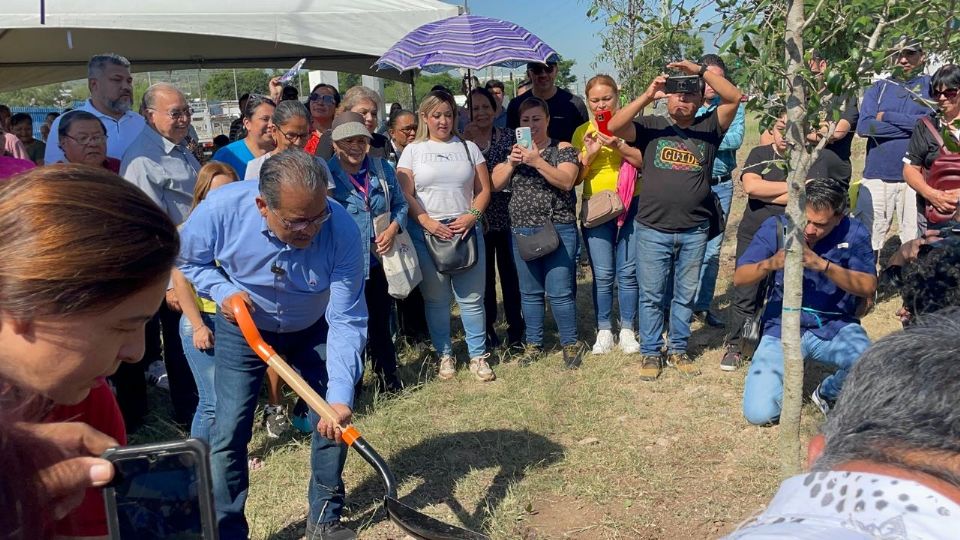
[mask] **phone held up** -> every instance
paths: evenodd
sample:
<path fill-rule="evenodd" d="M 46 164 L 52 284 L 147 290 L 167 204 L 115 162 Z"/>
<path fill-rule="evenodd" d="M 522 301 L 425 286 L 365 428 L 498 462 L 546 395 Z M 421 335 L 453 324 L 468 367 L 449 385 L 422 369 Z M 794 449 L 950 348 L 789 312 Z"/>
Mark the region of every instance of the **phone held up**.
<path fill-rule="evenodd" d="M 671 76 L 667 77 L 665 85 L 665 93 L 669 94 L 686 93 L 700 94 L 700 77 L 695 75 L 683 75 L 681 76 Z"/>
<path fill-rule="evenodd" d="M 181 441 L 155 443 L 108 449 L 102 457 L 112 462 L 115 469 L 115 478 L 104 491 L 110 540 L 123 539 L 150 540 L 156 538 L 174 538 L 186 540 L 217 540 L 218 534 L 212 494 L 208 446 L 197 438 Z"/>
<path fill-rule="evenodd" d="M 529 127 L 520 127 L 516 129 L 516 136 L 517 144 L 527 149 L 532 149 L 532 136 L 531 131 Z"/>
<path fill-rule="evenodd" d="M 608 125 L 612 117 L 612 112 L 608 110 L 603 110 L 597 112 L 595 116 L 597 127 L 599 132 L 606 136 L 614 136 L 609 130 Z"/>

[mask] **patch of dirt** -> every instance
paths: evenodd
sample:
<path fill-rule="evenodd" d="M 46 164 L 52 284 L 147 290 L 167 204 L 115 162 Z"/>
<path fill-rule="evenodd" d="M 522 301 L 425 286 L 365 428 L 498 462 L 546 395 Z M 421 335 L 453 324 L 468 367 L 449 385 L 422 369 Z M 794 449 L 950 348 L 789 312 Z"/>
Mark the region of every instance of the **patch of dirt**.
<path fill-rule="evenodd" d="M 616 531 L 609 527 L 620 520 L 612 508 L 600 506 L 594 503 L 568 497 L 555 497 L 530 506 L 525 513 L 517 517 L 517 522 L 514 526 L 516 537 L 523 540 L 537 540 L 558 539 L 581 540 L 609 537 L 613 534 L 623 538 L 634 537 L 640 531 Z"/>

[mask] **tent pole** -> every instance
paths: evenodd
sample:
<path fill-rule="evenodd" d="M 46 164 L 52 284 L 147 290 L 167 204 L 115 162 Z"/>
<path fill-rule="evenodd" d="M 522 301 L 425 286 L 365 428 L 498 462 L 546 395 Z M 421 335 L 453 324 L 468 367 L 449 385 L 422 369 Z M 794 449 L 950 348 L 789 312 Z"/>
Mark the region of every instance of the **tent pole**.
<path fill-rule="evenodd" d="M 415 89 L 416 71 L 412 71 L 411 74 L 410 84 L 411 94 L 411 110 L 416 111 L 418 107 L 415 93 Z"/>

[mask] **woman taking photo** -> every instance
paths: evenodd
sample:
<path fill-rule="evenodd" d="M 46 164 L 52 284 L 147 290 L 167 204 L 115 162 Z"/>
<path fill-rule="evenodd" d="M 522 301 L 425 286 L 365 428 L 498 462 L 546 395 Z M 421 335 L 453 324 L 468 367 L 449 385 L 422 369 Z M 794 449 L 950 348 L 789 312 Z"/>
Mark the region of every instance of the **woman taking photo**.
<path fill-rule="evenodd" d="M 522 349 L 523 344 L 524 326 L 520 304 L 514 300 L 520 297 L 519 285 L 514 260 L 508 208 L 511 195 L 509 191 L 491 193 L 491 200 L 485 213 L 486 228 L 484 240 L 486 250 L 485 309 L 488 347 L 496 347 L 501 343 L 494 327 L 498 318 L 497 301 L 497 274 L 499 271 L 504 310 L 507 323 L 507 344 L 512 349 Z M 469 94 L 467 106 L 473 118 L 464 131 L 464 138 L 477 144 L 484 156 L 487 168 L 491 175 L 496 165 L 505 161 L 512 150 L 515 139 L 511 131 L 504 128 L 495 128 L 493 123 L 497 110 L 495 97 L 485 88 L 476 88 Z"/>
<path fill-rule="evenodd" d="M 637 169 L 642 166 L 642 152 L 628 145 L 620 138 L 597 129 L 597 113 L 613 116 L 619 108 L 619 96 L 616 81 L 607 75 L 597 75 L 589 80 L 586 86 L 587 104 L 594 119 L 580 126 L 574 133 L 572 143 L 579 152 L 580 166 L 579 178 L 583 181 L 583 205 L 589 208 L 590 197 L 605 191 L 619 197 L 625 209 L 624 214 L 594 227 L 582 226 L 582 232 L 591 266 L 594 306 L 598 333 L 591 353 L 599 355 L 611 352 L 614 346 L 612 319 L 613 289 L 616 281 L 620 316 L 619 347 L 624 354 L 639 353 L 640 348 L 635 332 L 639 293 L 636 271 L 636 246 L 634 240 L 634 226 L 640 183 L 636 182 L 633 191 L 621 195 L 620 172 L 624 160 Z"/>
<path fill-rule="evenodd" d="M 330 196 L 346 208 L 357 224 L 363 237 L 370 240 L 364 244 L 366 274 L 365 297 L 369 312 L 367 351 L 377 378 L 377 386 L 380 392 L 397 392 L 403 389 L 397 372 L 396 355 L 390 327 L 392 297 L 388 294 L 388 284 L 378 257 L 389 251 L 398 232 L 406 226 L 408 205 L 391 166 L 385 160 L 368 156 L 371 135 L 363 123 L 363 117 L 350 112 L 338 115 L 331 134 L 335 155 L 328 161 L 334 186 L 330 189 Z"/>
<path fill-rule="evenodd" d="M 525 340 L 534 357 L 542 352 L 545 309 L 544 294 L 550 300 L 551 310 L 558 326 L 565 365 L 569 368 L 578 368 L 582 360 L 583 347 L 578 341 L 575 297 L 576 261 L 578 238 L 576 227 L 576 196 L 573 190 L 578 178 L 579 162 L 576 150 L 570 144 L 552 139 L 548 136 L 549 110 L 545 101 L 532 96 L 519 107 L 520 127 L 529 127 L 532 138 L 530 149 L 518 144 L 514 146 L 506 162 L 496 165 L 493 176 L 494 189 L 501 190 L 509 186 L 513 193 L 508 208 L 514 239 L 514 258 L 519 278 L 523 317 L 526 325 Z M 522 258 L 527 241 L 541 239 L 544 246 L 556 246 L 552 249 L 541 247 L 536 257 Z"/>
<path fill-rule="evenodd" d="M 340 94 L 334 86 L 322 83 L 315 86 L 308 98 L 307 106 L 309 110 L 311 135 L 303 150 L 316 156 L 320 141 L 326 132 L 331 129 L 336 110 L 340 103 Z"/>
<path fill-rule="evenodd" d="M 230 165 L 237 173 L 238 177 L 245 178 L 247 163 L 261 156 L 274 149 L 275 145 L 270 130 L 271 119 L 276 105 L 274 101 L 267 97 L 259 95 L 251 95 L 248 99 L 243 114 L 243 124 L 246 134 L 244 138 L 231 143 L 219 150 L 213 155 L 212 159 Z"/>
<path fill-rule="evenodd" d="M 427 321 L 433 344 L 440 358 L 438 377 L 448 380 L 456 375 L 456 361 L 453 355 L 450 334 L 450 310 L 451 296 L 455 297 L 459 306 L 470 358 L 470 370 L 482 382 L 496 378 L 487 361 L 483 303 L 485 272 L 483 236 L 478 222 L 490 200 L 489 175 L 479 148 L 455 135 L 456 105 L 452 95 L 436 91 L 426 95 L 419 109 L 419 124 L 416 139 L 404 151 L 399 161 L 397 174 L 409 205 L 409 231 L 416 249 L 423 280 L 420 286 L 424 298 Z M 442 240 L 453 240 L 457 234 L 466 242 L 476 241 L 476 262 L 467 269 L 455 274 L 445 274 L 438 271 L 427 244 L 427 234 Z M 431 157 L 444 156 L 442 160 Z"/>

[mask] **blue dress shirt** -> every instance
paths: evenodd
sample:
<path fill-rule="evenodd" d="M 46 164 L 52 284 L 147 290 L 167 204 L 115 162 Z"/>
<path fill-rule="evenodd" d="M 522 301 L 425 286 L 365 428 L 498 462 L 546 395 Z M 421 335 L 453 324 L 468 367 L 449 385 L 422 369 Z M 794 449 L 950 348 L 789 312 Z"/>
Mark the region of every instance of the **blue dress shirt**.
<path fill-rule="evenodd" d="M 352 406 L 354 386 L 362 374 L 361 354 L 365 345 L 367 326 L 367 309 L 364 297 L 364 264 L 359 230 L 347 212 L 335 201 L 328 199 L 331 218 L 323 224 L 309 247 L 302 249 L 294 248 L 279 240 L 269 229 L 255 202 L 259 189 L 258 182 L 233 182 L 214 191 L 193 211 L 181 229 L 181 249 L 178 267 L 199 292 L 208 294 L 220 306 L 228 296 L 247 291 L 256 307 L 251 316 L 259 329 L 277 333 L 290 333 L 308 328 L 325 315 L 329 328 L 327 343 L 328 401 Z"/>

